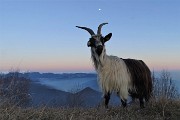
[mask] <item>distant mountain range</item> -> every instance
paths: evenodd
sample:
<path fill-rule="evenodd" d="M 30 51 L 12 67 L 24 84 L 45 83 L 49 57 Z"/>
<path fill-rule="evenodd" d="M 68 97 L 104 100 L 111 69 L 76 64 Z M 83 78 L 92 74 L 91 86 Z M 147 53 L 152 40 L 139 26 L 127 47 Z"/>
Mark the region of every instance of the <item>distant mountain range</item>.
<path fill-rule="evenodd" d="M 102 93 L 93 89 L 92 90 L 93 86 L 97 86 L 96 79 L 97 75 L 93 73 L 65 73 L 61 74 L 45 73 L 34 72 L 32 73 L 25 73 L 20 75 L 24 77 L 28 77 L 31 79 L 30 92 L 32 101 L 31 104 L 33 106 L 44 105 L 52 107 L 91 107 L 96 106 L 100 103 L 101 99 Z M 95 82 L 89 82 L 88 80 L 86 85 L 86 82 L 82 82 L 84 87 L 78 85 L 71 89 L 72 86 L 70 85 L 73 81 L 78 80 L 76 81 L 80 80 L 77 78 L 86 79 L 84 80 L 91 78 L 95 79 L 93 81 Z M 62 86 L 70 89 L 64 92 L 63 88 L 59 88 L 59 89 L 55 87 L 56 85 L 61 87 Z M 86 87 L 88 86 L 87 83 L 91 87 Z"/>
<path fill-rule="evenodd" d="M 60 79 L 64 79 L 65 77 L 65 79 L 69 78 L 69 79 L 73 78 L 77 78 L 80 77 L 78 78 L 89 77 L 95 77 L 98 75 L 94 73 L 64 73 L 60 74 L 48 73 L 43 73 L 35 72 L 31 72 L 29 73 L 21 73 L 22 76 L 27 76 L 31 78 L 33 80 L 41 78 L 49 78 Z"/>

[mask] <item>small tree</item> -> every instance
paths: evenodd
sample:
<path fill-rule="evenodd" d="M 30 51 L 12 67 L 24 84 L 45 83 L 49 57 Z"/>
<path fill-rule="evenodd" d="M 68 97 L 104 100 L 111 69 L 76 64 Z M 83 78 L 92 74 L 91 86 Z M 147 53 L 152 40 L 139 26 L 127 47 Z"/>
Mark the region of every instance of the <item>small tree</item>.
<path fill-rule="evenodd" d="M 3 101 L 3 103 L 7 105 L 7 104 L 11 105 L 24 106 L 28 105 L 30 101 L 29 88 L 30 84 L 30 80 L 24 77 L 20 76 L 19 72 L 11 72 L 5 75 L 2 75 L 1 73 L 0 82 L 0 93 L 1 101 Z"/>
<path fill-rule="evenodd" d="M 173 81 L 171 76 L 169 72 L 165 70 L 162 70 L 162 71 L 159 77 L 155 77 L 154 73 L 154 71 L 152 75 L 153 83 L 153 95 L 155 99 L 155 102 L 157 102 L 158 106 L 155 106 L 162 110 L 162 114 L 165 119 L 165 112 L 167 108 L 167 105 L 170 104 L 171 104 L 172 100 L 175 100 L 179 98 L 179 94 Z"/>
<path fill-rule="evenodd" d="M 159 77 L 155 77 L 154 73 L 154 71 L 152 75 L 153 83 L 153 95 L 157 100 L 157 98 L 170 99 L 177 99 L 175 98 L 179 97 L 177 89 L 174 83 L 170 74 L 171 73 L 165 70 L 162 70 L 162 71 Z"/>

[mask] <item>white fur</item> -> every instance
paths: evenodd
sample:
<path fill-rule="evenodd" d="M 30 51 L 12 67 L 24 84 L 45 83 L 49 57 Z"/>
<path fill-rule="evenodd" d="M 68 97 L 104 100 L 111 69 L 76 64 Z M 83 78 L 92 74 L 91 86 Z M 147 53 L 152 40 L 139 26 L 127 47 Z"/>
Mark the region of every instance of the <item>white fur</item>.
<path fill-rule="evenodd" d="M 122 100 L 127 100 L 128 96 L 128 90 L 132 89 L 132 85 L 130 73 L 129 73 L 127 68 L 126 65 L 123 60 L 115 56 L 110 56 L 106 55 L 105 48 L 104 46 L 104 48 L 101 55 L 99 57 L 96 53 L 94 48 L 91 48 L 92 57 L 93 56 L 94 56 L 98 62 L 98 67 L 95 67 L 98 74 L 99 82 L 101 88 L 104 93 L 111 92 L 118 92 Z"/>

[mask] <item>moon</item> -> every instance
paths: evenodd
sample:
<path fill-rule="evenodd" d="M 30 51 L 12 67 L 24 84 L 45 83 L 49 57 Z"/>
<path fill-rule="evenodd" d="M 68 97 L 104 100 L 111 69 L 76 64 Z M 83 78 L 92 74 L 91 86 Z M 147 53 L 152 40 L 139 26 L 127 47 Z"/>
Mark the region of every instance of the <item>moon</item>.
<path fill-rule="evenodd" d="M 101 11 L 103 9 L 99 8 L 98 10 Z"/>

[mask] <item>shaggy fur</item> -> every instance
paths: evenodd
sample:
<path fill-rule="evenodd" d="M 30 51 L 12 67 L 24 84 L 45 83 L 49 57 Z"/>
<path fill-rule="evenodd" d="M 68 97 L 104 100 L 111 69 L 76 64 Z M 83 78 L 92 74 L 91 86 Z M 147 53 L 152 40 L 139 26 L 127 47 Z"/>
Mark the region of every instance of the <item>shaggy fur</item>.
<path fill-rule="evenodd" d="M 104 94 L 108 93 L 108 92 L 112 93 L 114 91 L 118 92 L 119 95 L 123 101 L 126 101 L 128 97 L 128 90 L 131 90 L 132 92 L 133 85 L 130 76 L 130 72 L 129 74 L 128 69 L 126 66 L 125 62 L 121 59 L 115 56 L 110 56 L 106 55 L 105 50 L 105 48 L 104 48 L 102 53 L 99 57 L 96 53 L 94 49 L 94 48 L 91 49 L 92 55 L 92 59 L 95 67 L 98 74 L 99 80 L 99 84 Z"/>

